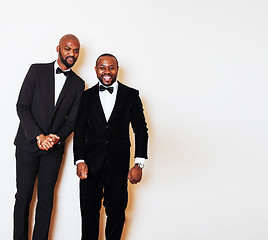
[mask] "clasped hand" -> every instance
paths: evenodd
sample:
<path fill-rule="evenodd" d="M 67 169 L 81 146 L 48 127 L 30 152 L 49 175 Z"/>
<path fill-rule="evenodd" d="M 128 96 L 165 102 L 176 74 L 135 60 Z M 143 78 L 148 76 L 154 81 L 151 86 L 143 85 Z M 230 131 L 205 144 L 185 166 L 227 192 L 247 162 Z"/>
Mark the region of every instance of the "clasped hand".
<path fill-rule="evenodd" d="M 53 147 L 59 140 L 61 138 L 55 134 L 51 134 L 44 136 L 46 135 L 42 134 L 36 137 L 37 141 L 37 142 L 39 149 L 43 150 L 47 150 L 46 151 Z"/>

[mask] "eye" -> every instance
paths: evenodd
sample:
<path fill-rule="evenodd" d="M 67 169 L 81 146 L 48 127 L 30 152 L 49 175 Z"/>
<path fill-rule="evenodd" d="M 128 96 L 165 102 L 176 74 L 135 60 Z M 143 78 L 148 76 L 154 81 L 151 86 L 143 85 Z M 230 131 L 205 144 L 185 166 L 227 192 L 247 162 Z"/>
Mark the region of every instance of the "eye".
<path fill-rule="evenodd" d="M 79 49 L 77 49 L 73 51 L 76 53 L 79 53 Z"/>
<path fill-rule="evenodd" d="M 114 67 L 109 67 L 109 70 L 114 70 L 116 68 Z"/>
<path fill-rule="evenodd" d="M 69 47 L 65 47 L 65 48 L 66 51 L 70 51 L 70 48 Z"/>

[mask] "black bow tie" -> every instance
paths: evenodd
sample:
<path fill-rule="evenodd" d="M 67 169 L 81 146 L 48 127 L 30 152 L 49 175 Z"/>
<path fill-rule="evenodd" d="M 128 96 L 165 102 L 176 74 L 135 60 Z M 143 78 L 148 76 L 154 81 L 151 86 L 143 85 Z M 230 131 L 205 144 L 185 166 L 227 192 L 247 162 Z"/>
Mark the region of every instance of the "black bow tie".
<path fill-rule="evenodd" d="M 107 90 L 111 95 L 113 92 L 113 87 L 105 87 L 102 85 L 100 85 L 99 88 L 100 91 L 104 91 Z"/>
<path fill-rule="evenodd" d="M 58 67 L 56 70 L 56 74 L 58 74 L 63 73 L 67 78 L 70 74 L 70 71 L 64 71 L 60 68 Z"/>

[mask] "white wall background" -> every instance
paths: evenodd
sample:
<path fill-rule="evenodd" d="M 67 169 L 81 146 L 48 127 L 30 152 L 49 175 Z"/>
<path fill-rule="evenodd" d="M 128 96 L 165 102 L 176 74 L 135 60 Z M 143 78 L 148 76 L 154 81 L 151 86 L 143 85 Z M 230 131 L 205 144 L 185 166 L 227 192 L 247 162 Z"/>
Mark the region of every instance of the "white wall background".
<path fill-rule="evenodd" d="M 268 240 L 268 171 L 268 126 L 267 102 L 268 80 L 267 68 L 268 64 L 268 3 L 264 0 L 202 0 L 156 0 L 72 1 L 66 0 L 54 1 L 19 0 L 2 2 L 0 19 L 1 75 L 0 101 L 1 117 L 1 154 L 0 185 L 1 198 L 0 211 L 0 239 L 12 239 L 14 194 L 16 190 L 15 183 L 15 162 L 13 141 L 18 125 L 15 107 L 20 87 L 30 64 L 37 62 L 50 62 L 57 58 L 56 48 L 59 38 L 66 33 L 73 33 L 80 39 L 82 48 L 75 70 L 86 82 L 89 88 L 97 82 L 94 71 L 94 64 L 97 57 L 104 52 L 109 52 L 117 56 L 121 67 L 119 78 L 122 82 L 140 90 L 150 131 L 149 159 L 144 170 L 144 178 L 142 183 L 129 189 L 130 199 L 123 238 L 129 240 L 161 240 L 165 239 L 178 240 Z M 72 156 L 72 141 L 70 138 L 57 186 L 50 238 L 56 240 L 71 240 L 80 238 L 80 220 L 78 180 L 75 174 Z"/>

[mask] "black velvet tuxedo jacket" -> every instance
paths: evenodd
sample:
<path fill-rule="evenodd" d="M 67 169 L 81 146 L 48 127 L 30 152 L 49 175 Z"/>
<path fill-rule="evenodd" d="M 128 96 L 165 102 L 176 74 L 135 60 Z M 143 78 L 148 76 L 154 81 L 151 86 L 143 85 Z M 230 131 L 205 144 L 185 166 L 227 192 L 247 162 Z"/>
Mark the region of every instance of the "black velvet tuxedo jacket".
<path fill-rule="evenodd" d="M 143 112 L 143 109 L 141 101 L 139 97 L 139 92 L 118 82 L 118 90 L 114 107 L 108 122 L 106 120 L 100 100 L 99 95 L 99 84 L 85 91 L 82 97 L 77 117 L 76 126 L 74 132 L 74 161 L 84 159 L 89 169 L 89 173 L 97 173 L 101 168 L 106 158 L 110 168 L 115 174 L 127 174 L 129 169 L 130 153 L 130 148 L 129 127 L 131 123 L 135 136 L 135 157 L 140 157 L 147 158 L 147 145 L 148 139 L 147 126 Z"/>
<path fill-rule="evenodd" d="M 17 111 L 20 121 L 18 131 L 14 143 L 16 146 L 25 151 L 32 152 L 38 151 L 39 149 L 36 142 L 36 137 L 41 134 L 47 135 L 51 133 L 56 134 L 60 137 L 60 142 L 57 146 L 64 145 L 65 140 L 72 132 L 74 128 L 76 116 L 79 106 L 80 101 L 84 88 L 84 81 L 71 70 L 70 76 L 67 77 L 64 85 L 57 101 L 56 107 L 54 103 L 55 95 L 54 62 L 46 64 L 33 64 L 30 68 L 25 78 L 21 88 L 17 104 Z"/>

